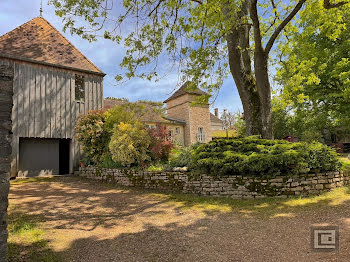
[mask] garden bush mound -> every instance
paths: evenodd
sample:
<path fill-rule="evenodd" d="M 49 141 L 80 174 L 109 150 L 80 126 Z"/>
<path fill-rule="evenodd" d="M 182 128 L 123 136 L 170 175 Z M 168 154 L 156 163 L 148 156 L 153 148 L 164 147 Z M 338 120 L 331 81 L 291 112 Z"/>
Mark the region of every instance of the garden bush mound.
<path fill-rule="evenodd" d="M 317 172 L 338 171 L 341 167 L 341 163 L 337 154 L 332 148 L 317 142 L 309 143 L 300 142 L 298 143 L 291 143 L 284 140 L 270 140 L 262 139 L 255 136 L 236 139 L 229 139 L 215 140 L 197 147 L 192 151 L 193 163 L 193 168 L 199 171 L 203 171 L 209 174 L 228 175 L 253 175 L 257 176 L 266 175 L 289 175 L 312 172 Z"/>

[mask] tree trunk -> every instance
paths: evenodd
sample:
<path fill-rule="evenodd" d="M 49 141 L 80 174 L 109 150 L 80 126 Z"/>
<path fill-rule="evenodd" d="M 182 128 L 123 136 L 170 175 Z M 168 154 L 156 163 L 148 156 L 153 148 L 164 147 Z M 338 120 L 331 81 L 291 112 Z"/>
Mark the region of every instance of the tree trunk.
<path fill-rule="evenodd" d="M 230 70 L 238 90 L 242 102 L 246 124 L 246 132 L 247 136 L 254 135 L 260 135 L 264 138 L 269 139 L 273 139 L 271 117 L 272 113 L 271 106 L 271 90 L 268 75 L 267 58 L 262 49 L 256 48 L 254 55 L 254 65 L 255 77 L 253 74 L 251 67 L 251 61 L 249 37 L 250 25 L 246 24 L 237 24 L 226 36 L 228 51 Z M 240 20 L 248 15 L 248 6 L 246 2 L 243 1 L 241 11 L 237 13 L 235 19 Z M 224 8 L 223 12 L 229 20 L 230 11 Z"/>
<path fill-rule="evenodd" d="M 268 75 L 268 65 L 267 58 L 264 52 L 256 55 L 254 63 L 255 72 L 258 94 L 259 94 L 260 106 L 261 133 L 262 137 L 268 139 L 273 139 L 272 120 L 272 115 L 271 92 L 271 88 Z"/>

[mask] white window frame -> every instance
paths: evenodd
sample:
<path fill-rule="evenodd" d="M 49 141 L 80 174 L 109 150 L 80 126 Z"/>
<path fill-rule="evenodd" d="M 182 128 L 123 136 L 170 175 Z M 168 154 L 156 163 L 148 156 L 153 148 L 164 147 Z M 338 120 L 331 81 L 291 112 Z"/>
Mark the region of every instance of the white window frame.
<path fill-rule="evenodd" d="M 204 128 L 202 127 L 198 127 L 197 132 L 197 141 L 199 142 L 203 142 L 205 141 L 205 137 Z"/>

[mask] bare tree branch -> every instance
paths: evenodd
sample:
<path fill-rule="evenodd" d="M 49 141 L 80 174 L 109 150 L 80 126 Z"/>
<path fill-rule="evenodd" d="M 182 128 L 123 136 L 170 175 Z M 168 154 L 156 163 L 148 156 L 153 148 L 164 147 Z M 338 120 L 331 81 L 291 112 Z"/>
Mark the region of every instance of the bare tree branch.
<path fill-rule="evenodd" d="M 300 0 L 293 10 L 292 11 L 281 23 L 276 29 L 274 33 L 271 36 L 266 46 L 265 51 L 267 55 L 270 51 L 274 43 L 278 36 L 285 27 L 295 16 L 300 10 L 305 2 L 307 1 L 305 0 Z"/>

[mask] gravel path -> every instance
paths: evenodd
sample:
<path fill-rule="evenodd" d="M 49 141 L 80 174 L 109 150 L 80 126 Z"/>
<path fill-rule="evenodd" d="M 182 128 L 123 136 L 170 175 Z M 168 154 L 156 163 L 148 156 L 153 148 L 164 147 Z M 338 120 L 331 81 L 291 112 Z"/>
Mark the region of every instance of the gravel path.
<path fill-rule="evenodd" d="M 331 207 L 309 210 L 263 218 L 242 212 L 219 212 L 190 208 L 181 208 L 181 203 L 170 201 L 159 195 L 133 190 L 118 189 L 98 182 L 71 177 L 61 177 L 51 182 L 11 185 L 10 204 L 18 206 L 23 212 L 40 215 L 43 219 L 45 228 L 49 233 L 50 246 L 66 261 L 102 262 L 109 261 L 220 261 L 242 262 L 249 261 L 294 261 L 350 261 L 350 207 L 348 202 L 339 207 Z M 340 248 L 338 253 L 315 253 L 310 250 L 310 225 L 336 225 L 340 226 Z"/>

